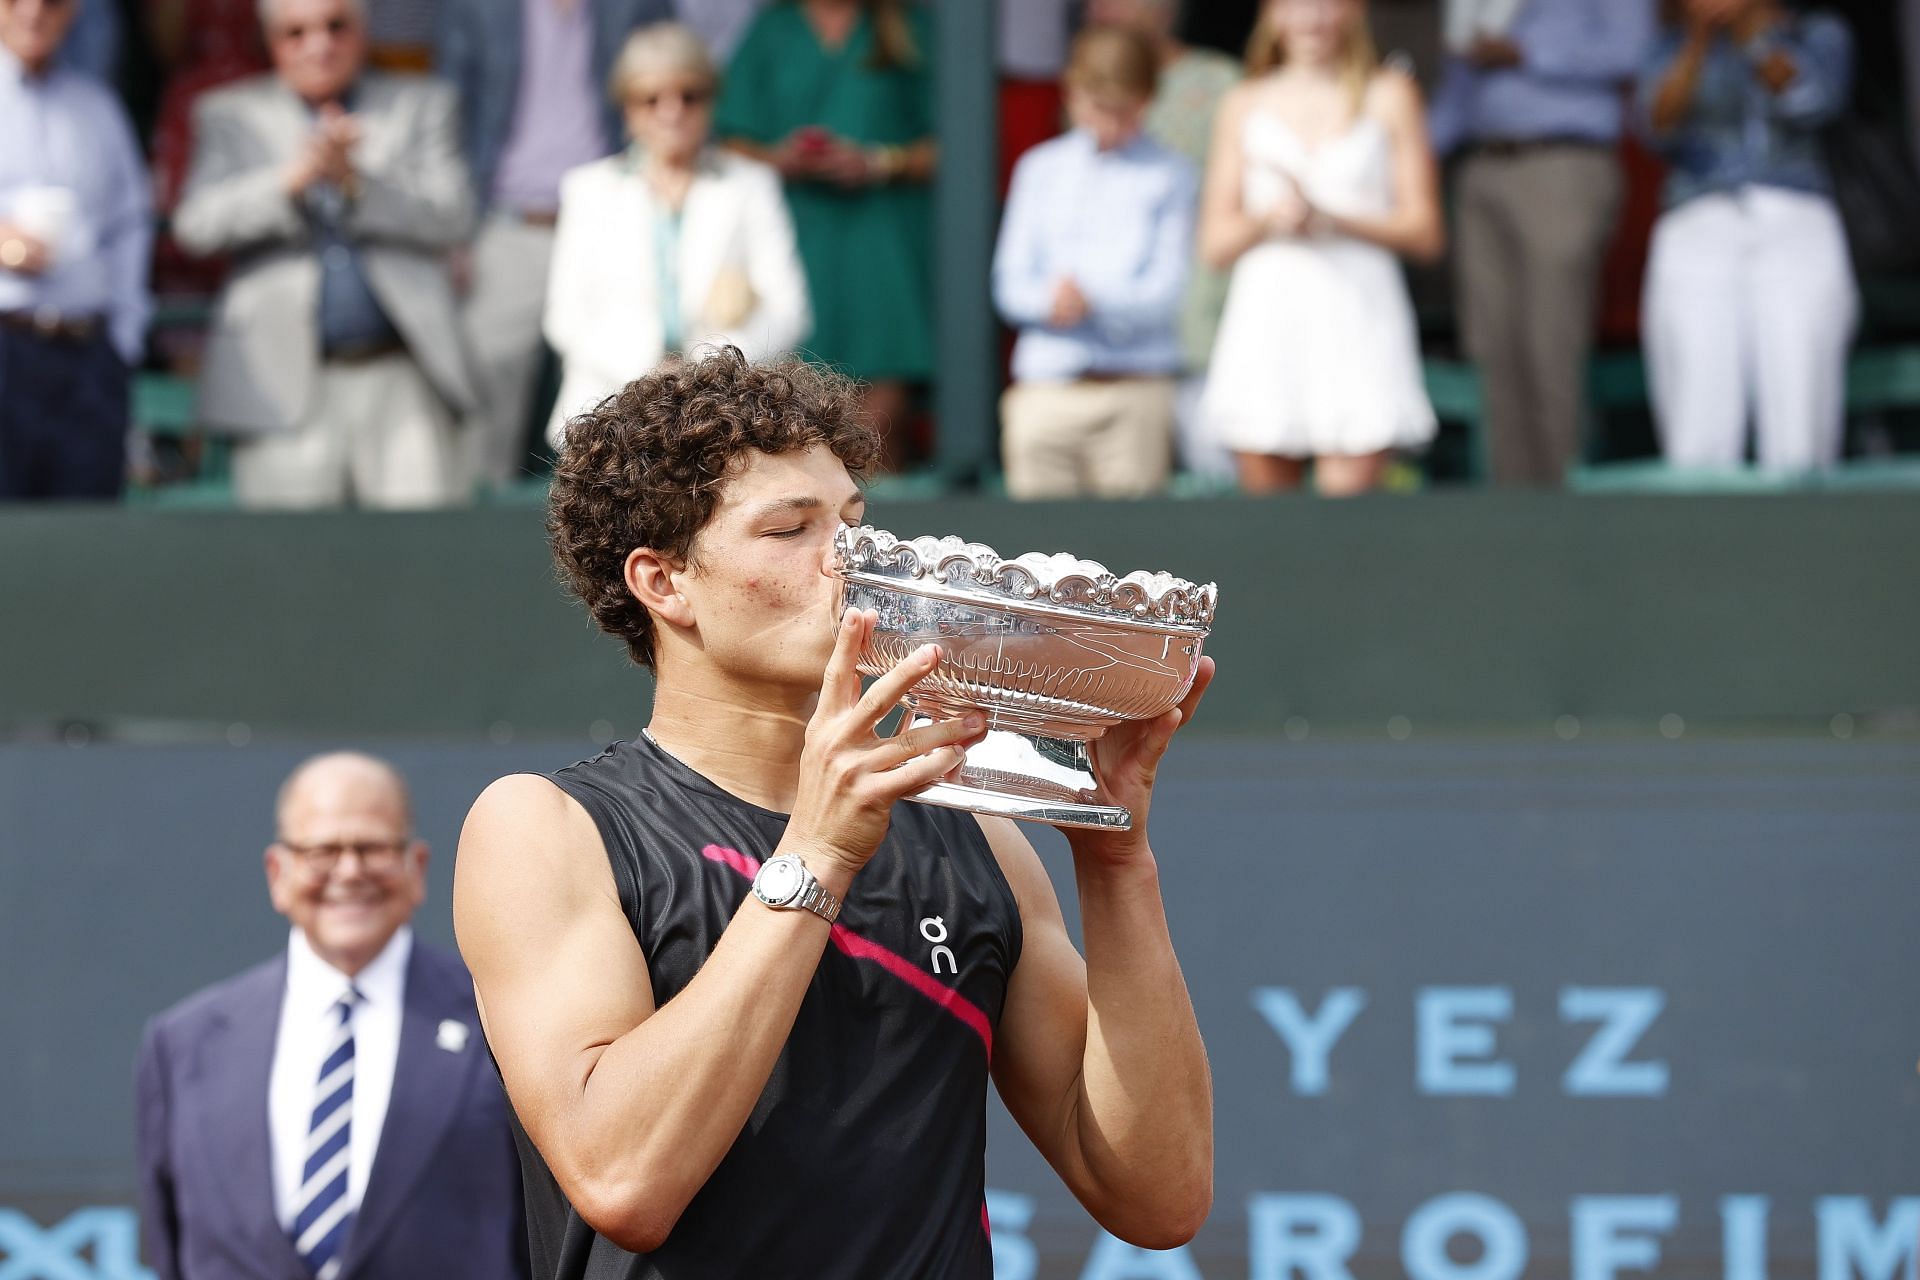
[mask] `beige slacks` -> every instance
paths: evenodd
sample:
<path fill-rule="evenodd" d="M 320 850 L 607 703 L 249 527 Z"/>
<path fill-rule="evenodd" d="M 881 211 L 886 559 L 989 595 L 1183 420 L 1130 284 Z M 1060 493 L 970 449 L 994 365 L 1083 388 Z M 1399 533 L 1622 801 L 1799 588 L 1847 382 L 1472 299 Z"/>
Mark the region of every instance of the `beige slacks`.
<path fill-rule="evenodd" d="M 1177 387 L 1172 377 L 1139 377 L 1102 380 L 1015 383 L 1002 397 L 1003 455 L 1009 495 L 1022 499 L 1146 496 L 1164 490 L 1170 470 Z"/>
<path fill-rule="evenodd" d="M 470 291 L 462 308 L 462 324 L 479 374 L 479 406 L 469 417 L 461 438 L 462 463 L 471 483 L 480 488 L 499 488 L 518 477 L 530 436 L 531 403 L 540 371 L 543 346 L 542 321 L 555 235 L 554 229 L 495 212 L 484 220 L 472 247 Z"/>
<path fill-rule="evenodd" d="M 1478 151 L 1463 162 L 1458 183 L 1457 260 L 1459 303 L 1466 347 L 1481 372 L 1493 479 L 1505 486 L 1559 487 L 1579 448 L 1586 405 L 1587 358 L 1592 344 L 1600 271 L 1624 187 L 1617 156 L 1611 148 L 1568 143 L 1529 146 L 1512 153 Z"/>
<path fill-rule="evenodd" d="M 235 446 L 232 462 L 235 496 L 240 506 L 253 509 L 315 509 L 356 503 L 370 508 L 419 509 L 450 505 L 466 492 L 458 477 L 453 414 L 408 354 L 396 353 L 361 362 L 327 362 L 320 367 L 314 401 L 304 420 L 290 431 L 249 438 Z"/>

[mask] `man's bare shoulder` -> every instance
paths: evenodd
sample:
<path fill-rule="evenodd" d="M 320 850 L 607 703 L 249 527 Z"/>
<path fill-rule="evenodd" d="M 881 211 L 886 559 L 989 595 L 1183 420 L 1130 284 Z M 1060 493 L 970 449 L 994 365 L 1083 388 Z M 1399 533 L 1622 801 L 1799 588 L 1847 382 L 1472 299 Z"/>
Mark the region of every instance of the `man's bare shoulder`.
<path fill-rule="evenodd" d="M 613 892 L 612 879 L 599 832 L 589 813 L 572 797 L 544 776 L 523 773 L 503 776 L 488 786 L 472 805 L 460 836 L 455 878 L 455 921 L 475 901 L 532 894 L 547 898 L 569 896 L 583 890 Z"/>

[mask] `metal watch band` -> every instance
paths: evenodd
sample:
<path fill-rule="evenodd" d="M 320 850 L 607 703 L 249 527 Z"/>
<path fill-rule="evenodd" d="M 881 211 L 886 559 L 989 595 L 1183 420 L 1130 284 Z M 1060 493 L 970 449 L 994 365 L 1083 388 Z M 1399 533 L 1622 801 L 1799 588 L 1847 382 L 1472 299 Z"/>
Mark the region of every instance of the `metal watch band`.
<path fill-rule="evenodd" d="M 838 898 L 820 884 L 808 870 L 803 891 L 792 905 L 812 912 L 831 924 L 836 922 L 842 905 Z"/>

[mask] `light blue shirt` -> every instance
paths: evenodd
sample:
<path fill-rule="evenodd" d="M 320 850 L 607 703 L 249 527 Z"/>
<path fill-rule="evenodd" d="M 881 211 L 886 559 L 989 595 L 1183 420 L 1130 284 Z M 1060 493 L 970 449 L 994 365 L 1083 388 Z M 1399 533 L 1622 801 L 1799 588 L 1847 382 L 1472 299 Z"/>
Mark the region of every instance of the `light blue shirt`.
<path fill-rule="evenodd" d="M 152 234 L 151 186 L 123 108 L 103 84 L 79 73 L 57 69 L 31 78 L 16 55 L 0 47 L 0 221 L 13 221 L 26 194 L 36 188 L 62 188 L 72 193 L 74 216 L 55 243 L 53 266 L 39 277 L 0 269 L 0 311 L 50 310 L 71 316 L 105 316 L 116 348 L 129 363 L 139 359 L 151 306 L 147 283 Z"/>
<path fill-rule="evenodd" d="M 1077 129 L 1028 151 L 1016 166 L 993 262 L 993 295 L 1001 317 L 1021 331 L 1013 355 L 1012 373 L 1018 381 L 1062 381 L 1093 373 L 1172 375 L 1183 367 L 1176 326 L 1193 251 L 1197 179 L 1188 161 L 1143 135 L 1112 151 L 1100 152 L 1090 134 Z M 1047 324 L 1058 284 L 1070 276 L 1089 304 L 1089 318 L 1069 330 Z"/>
<path fill-rule="evenodd" d="M 1450 59 L 1431 108 L 1430 127 L 1435 149 L 1444 154 L 1477 141 L 1564 140 L 1610 145 L 1619 140 L 1624 122 L 1623 87 L 1638 76 L 1653 44 L 1657 28 L 1654 0 L 1528 0 L 1507 34 L 1523 53 L 1518 68 L 1483 70 L 1459 58 Z"/>

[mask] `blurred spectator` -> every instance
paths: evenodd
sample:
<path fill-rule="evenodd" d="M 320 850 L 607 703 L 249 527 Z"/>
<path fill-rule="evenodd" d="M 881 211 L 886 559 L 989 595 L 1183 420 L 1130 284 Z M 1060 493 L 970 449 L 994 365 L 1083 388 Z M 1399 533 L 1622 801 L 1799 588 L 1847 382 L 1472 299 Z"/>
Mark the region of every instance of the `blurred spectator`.
<path fill-rule="evenodd" d="M 353 500 L 379 507 L 431 507 L 461 497 L 454 456 L 454 413 L 474 406 L 473 381 L 460 331 L 445 254 L 471 231 L 471 197 L 458 147 L 454 93 L 447 85 L 419 77 L 362 73 L 366 31 L 356 0 L 265 0 L 262 19 L 276 72 L 208 93 L 195 107 L 195 155 L 174 223 L 176 238 L 192 253 L 234 253 L 236 266 L 221 296 L 200 379 L 199 420 L 212 429 L 242 433 L 232 459 L 236 498 L 250 507 L 321 507 Z"/>
<path fill-rule="evenodd" d="M 1170 469 L 1176 376 L 1181 367 L 1176 321 L 1192 253 L 1196 179 L 1189 163 L 1143 133 L 1158 74 L 1157 52 L 1147 38 L 1132 28 L 1091 27 L 1074 41 L 1064 83 L 1071 131 L 1026 153 L 1016 168 L 994 259 L 994 297 L 1002 317 L 1021 331 L 1013 355 L 1014 383 L 1002 397 L 1003 453 L 1009 494 L 1017 498 L 1130 497 L 1163 489 Z"/>
<path fill-rule="evenodd" d="M 693 29 L 702 39 L 718 64 L 723 65 L 729 61 L 753 19 L 766 0 L 675 0 L 674 6 L 678 20 Z"/>
<path fill-rule="evenodd" d="M 541 363 L 541 312 L 551 264 L 562 174 L 611 153 L 621 136 L 620 112 L 606 92 L 617 55 L 630 32 L 670 13 L 669 0 L 444 0 L 437 69 L 459 90 L 465 149 L 474 187 L 484 212 L 471 252 L 463 256 L 467 290 L 463 308 L 465 331 L 481 377 L 478 409 L 461 439 L 467 480 L 485 488 L 506 486 L 520 471 Z"/>
<path fill-rule="evenodd" d="M 208 91 L 267 69 L 269 64 L 262 41 L 257 0 L 149 0 L 146 20 L 156 59 L 165 74 L 154 130 L 153 169 L 156 206 L 165 217 L 177 207 L 192 154 L 192 111 L 198 98 Z M 161 296 L 206 296 L 216 291 L 225 272 L 221 261 L 187 256 L 164 231 L 155 255 L 154 287 Z M 167 355 L 182 363 L 197 360 L 197 346 L 171 333 L 156 335 L 156 341 L 178 348 Z"/>
<path fill-rule="evenodd" d="M 815 320 L 806 354 L 866 382 L 865 410 L 886 441 L 886 465 L 896 469 L 905 459 L 903 431 L 912 385 L 931 377 L 933 357 L 930 183 L 936 164 L 931 25 L 924 13 L 897 0 L 779 0 L 758 15 L 729 67 L 717 114 L 716 133 L 743 153 L 770 164 L 784 176 Z"/>
<path fill-rule="evenodd" d="M 414 836 L 407 787 L 390 764 L 341 752 L 308 760 L 283 784 L 264 864 L 271 903 L 292 925 L 280 954 L 163 1012 L 147 1028 L 135 1071 L 142 1238 L 156 1280 L 256 1280 L 260 1277 L 458 1277 L 462 1280 L 525 1280 L 530 1268 L 517 1163 L 505 1094 L 485 1049 L 470 977 L 456 955 L 414 940 L 409 921 L 425 897 L 428 847 Z"/>
<path fill-rule="evenodd" d="M 999 85 L 999 190 L 1003 199 L 1009 188 L 1013 167 L 1026 151 L 1058 135 L 1065 117 L 1060 79 L 1064 71 L 1071 32 L 1073 0 L 999 0 L 997 29 Z"/>
<path fill-rule="evenodd" d="M 1087 11 L 1090 22 L 1134 28 L 1152 41 L 1160 62 L 1158 88 L 1145 120 L 1147 134 L 1188 160 L 1199 174 L 1208 160 L 1216 114 L 1223 96 L 1242 77 L 1240 64 L 1220 52 L 1185 45 L 1177 36 L 1184 7 L 1182 0 L 1090 0 Z M 1230 476 L 1233 466 L 1230 455 L 1201 430 L 1199 408 L 1212 347 L 1226 295 L 1227 276 L 1199 259 L 1197 247 L 1180 313 L 1182 367 L 1177 396 L 1178 453 L 1189 471 Z"/>
<path fill-rule="evenodd" d="M 1249 47 L 1248 82 L 1230 93 L 1219 114 L 1200 237 L 1209 260 L 1234 267 L 1230 295 L 1217 339 L 1203 409 L 1210 430 L 1235 452 L 1244 489 L 1257 493 L 1296 488 L 1311 457 L 1318 491 L 1349 496 L 1376 487 L 1392 450 L 1425 444 L 1436 426 L 1424 392 L 1414 316 L 1396 254 L 1431 261 L 1442 253 L 1445 235 L 1436 174 L 1418 89 L 1408 75 L 1379 65 L 1361 0 L 1266 0 Z"/>
<path fill-rule="evenodd" d="M 1842 221 L 1832 198 L 1819 135 L 1848 105 L 1853 47 L 1847 26 L 1834 15 L 1788 15 L 1775 0 L 1672 0 L 1669 29 L 1642 77 L 1638 98 L 1654 143 L 1672 162 L 1648 263 L 1643 330 L 1655 413 L 1666 455 L 1677 466 L 1729 468 L 1744 463 L 1749 416 L 1756 427 L 1758 464 L 1773 471 L 1802 471 L 1834 463 L 1840 455 L 1845 413 L 1847 354 L 1859 307 Z"/>
<path fill-rule="evenodd" d="M 75 14 L 75 0 L 0 0 L 0 499 L 117 497 L 125 480 L 131 366 L 139 361 L 150 306 L 146 284 L 151 235 L 150 186 L 126 112 L 102 82 L 52 65 Z"/>
<path fill-rule="evenodd" d="M 700 37 L 686 26 L 671 22 L 642 29 L 630 37 L 613 71 L 611 91 L 624 105 L 634 146 L 624 153 L 575 170 L 562 181 L 559 230 L 546 302 L 545 333 L 563 361 L 564 375 L 547 434 L 557 449 L 567 418 L 614 394 L 663 359 L 709 341 L 736 346 L 756 361 L 786 354 L 802 341 L 810 324 L 805 279 L 778 173 L 765 164 L 708 145 L 717 73 Z"/>
<path fill-rule="evenodd" d="M 1558 487 L 1579 448 L 1600 270 L 1622 196 L 1623 180 L 1616 150 L 1623 129 L 1624 93 L 1648 53 L 1656 25 L 1651 0 L 1463 0 L 1469 14 L 1453 21 L 1458 38 L 1433 107 L 1433 138 L 1442 155 L 1462 149 L 1456 191 L 1458 296 L 1465 343 L 1482 376 L 1493 476 L 1502 485 Z"/>

